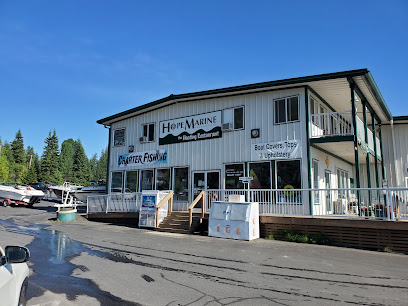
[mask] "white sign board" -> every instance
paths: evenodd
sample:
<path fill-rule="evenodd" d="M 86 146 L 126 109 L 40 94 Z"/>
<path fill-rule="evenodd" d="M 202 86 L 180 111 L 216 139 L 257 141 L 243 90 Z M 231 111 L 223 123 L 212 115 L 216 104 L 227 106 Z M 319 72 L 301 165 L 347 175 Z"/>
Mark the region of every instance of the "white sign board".
<path fill-rule="evenodd" d="M 160 164 L 167 163 L 168 157 L 168 153 L 167 149 L 162 149 L 160 150 L 154 150 L 141 152 L 137 152 L 125 154 L 118 155 L 118 167 L 123 168 L 121 167 L 134 166 L 139 166 L 149 164 Z"/>
<path fill-rule="evenodd" d="M 239 180 L 243 183 L 248 183 L 253 180 L 253 177 L 239 177 Z"/>
<path fill-rule="evenodd" d="M 251 240 L 259 238 L 260 233 L 259 228 L 259 203 L 233 202 L 212 202 L 209 220 L 209 229 L 208 227 L 209 236 L 245 240 Z"/>
<path fill-rule="evenodd" d="M 221 123 L 221 111 L 186 117 L 169 120 L 160 122 L 159 127 L 159 145 L 203 140 L 223 137 L 222 136 Z"/>
<path fill-rule="evenodd" d="M 298 140 L 289 140 L 287 141 L 273 142 L 256 144 L 252 144 L 251 151 L 251 156 L 252 160 L 267 160 L 286 159 L 301 158 L 301 151 L 300 144 Z"/>

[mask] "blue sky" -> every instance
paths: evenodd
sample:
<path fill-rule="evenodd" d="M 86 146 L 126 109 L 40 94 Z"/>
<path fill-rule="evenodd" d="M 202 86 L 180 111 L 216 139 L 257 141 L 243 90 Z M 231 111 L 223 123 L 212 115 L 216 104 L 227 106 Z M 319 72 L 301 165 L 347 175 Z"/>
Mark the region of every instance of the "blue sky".
<path fill-rule="evenodd" d="M 239 1 L 78 1 L 22 1 L 0 0 L 0 136 L 2 141 L 12 141 L 20 128 L 26 145 L 32 146 L 39 155 L 43 153 L 44 141 L 50 131 L 55 129 L 60 142 L 68 138 L 81 139 L 88 157 L 108 147 L 107 129 L 97 124 L 97 120 L 169 95 L 303 76 L 363 68 L 370 70 L 393 116 L 408 115 L 408 101 L 404 93 L 407 85 L 408 55 L 408 0 L 374 1 Z"/>

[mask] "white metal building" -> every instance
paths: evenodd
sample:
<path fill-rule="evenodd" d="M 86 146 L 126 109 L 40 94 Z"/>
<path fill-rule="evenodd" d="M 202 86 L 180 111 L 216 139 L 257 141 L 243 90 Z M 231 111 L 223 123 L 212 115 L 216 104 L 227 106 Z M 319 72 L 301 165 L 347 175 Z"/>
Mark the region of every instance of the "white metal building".
<path fill-rule="evenodd" d="M 97 122 L 109 128 L 109 152 L 108 179 L 109 193 L 120 192 L 135 192 L 154 189 L 163 190 L 172 189 L 175 193 L 175 202 L 182 205 L 190 203 L 202 189 L 244 189 L 238 177 L 249 176 L 253 177 L 249 187 L 253 189 L 285 189 L 379 187 L 390 166 L 383 159 L 392 157 L 388 150 L 389 144 L 384 148 L 382 137 L 390 132 L 386 129 L 382 136 L 381 125 L 391 122 L 392 117 L 368 69 L 349 71 L 303 77 L 169 96 L 102 119 Z M 318 196 L 301 201 L 323 204 L 326 200 Z M 327 201 L 325 209 L 330 209 Z"/>

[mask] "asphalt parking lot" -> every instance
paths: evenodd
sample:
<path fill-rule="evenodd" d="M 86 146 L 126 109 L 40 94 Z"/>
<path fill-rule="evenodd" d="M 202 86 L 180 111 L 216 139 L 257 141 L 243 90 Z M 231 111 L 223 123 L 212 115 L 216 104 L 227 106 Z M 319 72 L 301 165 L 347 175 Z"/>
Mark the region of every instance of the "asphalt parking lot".
<path fill-rule="evenodd" d="M 31 251 L 30 268 L 31 272 L 28 290 L 28 305 L 334 305 L 408 305 L 408 257 L 403 255 L 324 246 L 291 243 L 261 239 L 248 242 L 200 236 L 162 233 L 144 229 L 93 222 L 80 217 L 75 222 L 61 223 L 56 221 L 54 202 L 41 201 L 31 209 L 23 207 L 0 207 L 0 245 L 26 245 Z"/>

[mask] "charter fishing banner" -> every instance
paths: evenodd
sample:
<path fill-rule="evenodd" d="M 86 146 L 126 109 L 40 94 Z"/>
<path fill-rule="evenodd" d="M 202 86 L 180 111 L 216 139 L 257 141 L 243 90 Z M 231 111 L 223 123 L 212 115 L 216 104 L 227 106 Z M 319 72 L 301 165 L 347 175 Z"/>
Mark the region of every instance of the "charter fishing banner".
<path fill-rule="evenodd" d="M 273 142 L 257 144 L 252 144 L 251 151 L 251 160 L 267 160 L 284 159 L 301 158 L 301 150 L 300 145 L 298 140 L 289 140 L 287 141 Z"/>
<path fill-rule="evenodd" d="M 160 128 L 159 135 L 159 145 L 187 142 L 218 138 L 222 137 L 221 122 L 221 111 L 220 111 L 198 115 L 163 121 L 160 122 L 159 127 Z"/>
<path fill-rule="evenodd" d="M 155 150 L 140 152 L 131 153 L 118 155 L 118 167 L 138 166 L 142 165 L 151 164 L 163 164 L 167 163 L 168 159 L 168 153 L 167 149 L 161 150 Z"/>

